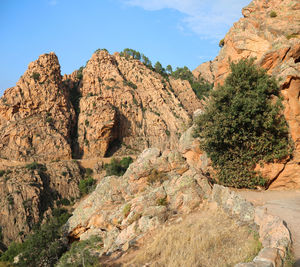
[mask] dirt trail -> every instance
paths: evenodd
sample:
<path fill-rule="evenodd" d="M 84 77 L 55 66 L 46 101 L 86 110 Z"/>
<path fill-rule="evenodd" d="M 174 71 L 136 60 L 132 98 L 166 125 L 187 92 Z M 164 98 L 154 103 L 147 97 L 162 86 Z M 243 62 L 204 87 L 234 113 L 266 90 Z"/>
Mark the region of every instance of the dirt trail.
<path fill-rule="evenodd" d="M 253 191 L 242 191 L 237 191 L 248 200 L 252 202 L 256 206 L 262 206 L 266 207 L 269 213 L 273 215 L 277 215 L 286 222 L 289 229 L 291 233 L 293 241 L 293 250 L 296 262 L 294 267 L 300 267 L 300 190 L 290 191 L 265 191 L 261 192 Z"/>

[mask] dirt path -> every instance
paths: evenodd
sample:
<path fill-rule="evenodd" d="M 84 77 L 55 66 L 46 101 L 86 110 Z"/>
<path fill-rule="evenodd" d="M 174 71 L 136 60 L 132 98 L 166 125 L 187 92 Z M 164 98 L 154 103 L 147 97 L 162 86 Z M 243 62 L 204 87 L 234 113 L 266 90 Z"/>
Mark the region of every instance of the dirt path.
<path fill-rule="evenodd" d="M 278 216 L 286 222 L 288 227 L 291 232 L 293 242 L 292 246 L 296 262 L 294 267 L 300 267 L 300 190 L 295 191 L 266 191 L 262 192 L 252 191 L 239 191 L 240 194 L 250 201 L 256 206 L 262 206 L 266 207 L 269 213 Z"/>

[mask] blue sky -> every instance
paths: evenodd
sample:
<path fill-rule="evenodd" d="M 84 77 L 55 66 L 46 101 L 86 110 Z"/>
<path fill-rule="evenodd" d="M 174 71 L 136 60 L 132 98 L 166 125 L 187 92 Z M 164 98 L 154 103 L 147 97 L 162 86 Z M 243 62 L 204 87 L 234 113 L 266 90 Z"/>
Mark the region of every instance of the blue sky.
<path fill-rule="evenodd" d="M 187 65 L 192 70 L 203 62 L 213 59 L 219 52 L 218 43 L 232 25 L 241 15 L 241 8 L 249 4 L 250 0 L 96 0 L 0 0 L 0 56 L 1 60 L 0 69 L 0 95 L 7 88 L 14 86 L 31 61 L 36 60 L 40 54 L 55 51 L 60 61 L 62 74 L 71 72 L 85 64 L 95 50 L 99 48 L 106 48 L 111 52 L 120 51 L 127 47 L 135 49 L 147 55 L 153 62 L 159 61 L 165 66 L 170 64 L 174 67 Z"/>

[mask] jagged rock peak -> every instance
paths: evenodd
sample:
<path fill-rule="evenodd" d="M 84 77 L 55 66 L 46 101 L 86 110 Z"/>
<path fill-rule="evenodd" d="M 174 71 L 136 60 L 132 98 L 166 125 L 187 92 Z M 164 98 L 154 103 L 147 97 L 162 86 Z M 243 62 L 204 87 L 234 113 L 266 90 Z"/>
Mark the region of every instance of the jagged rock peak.
<path fill-rule="evenodd" d="M 36 61 L 29 64 L 28 68 L 15 87 L 10 88 L 6 90 L 0 102 L 0 145 L 1 149 L 0 158 L 22 161 L 62 159 L 66 159 L 71 157 L 71 149 L 68 140 L 70 136 L 71 126 L 74 120 L 74 110 L 70 103 L 68 91 L 63 84 L 60 72 L 60 66 L 57 57 L 54 53 L 41 55 Z"/>

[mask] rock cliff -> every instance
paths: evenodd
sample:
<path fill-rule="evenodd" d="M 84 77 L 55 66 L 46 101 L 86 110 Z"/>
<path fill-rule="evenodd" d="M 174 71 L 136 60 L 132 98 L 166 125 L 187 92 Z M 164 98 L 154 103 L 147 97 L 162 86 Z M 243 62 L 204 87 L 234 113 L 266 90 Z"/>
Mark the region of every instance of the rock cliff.
<path fill-rule="evenodd" d="M 94 53 L 82 72 L 82 78 L 79 82 L 77 91 L 80 95 L 78 123 L 78 137 L 79 151 L 83 158 L 102 156 L 109 154 L 112 142 L 121 143 L 135 151 L 141 151 L 145 148 L 154 146 L 163 149 L 176 147 L 180 135 L 184 130 L 194 110 L 202 106 L 201 105 L 188 82 L 170 78 L 170 82 L 159 74 L 149 69 L 138 60 L 122 57 L 117 53 L 111 55 L 103 49 Z M 68 83 L 76 81 L 75 75 L 65 76 Z"/>
<path fill-rule="evenodd" d="M 13 241 L 20 241 L 29 233 L 34 225 L 42 222 L 45 217 L 52 215 L 52 210 L 56 207 L 55 200 L 78 198 L 79 194 L 78 183 L 81 178 L 80 170 L 76 162 L 70 162 L 55 162 L 44 164 L 39 164 L 35 163 L 4 168 L 0 172 L 0 194 L 1 198 L 0 217 L 0 224 L 3 236 L 3 243 L 7 245 Z"/>
<path fill-rule="evenodd" d="M 242 11 L 244 17 L 234 24 L 224 38 L 224 44 L 219 54 L 213 61 L 207 62 L 201 65 L 192 72 L 197 76 L 200 73 L 210 81 L 214 81 L 215 85 L 223 83 L 230 70 L 230 61 L 236 61 L 243 58 L 255 57 L 257 65 L 261 66 L 271 75 L 279 79 L 279 83 L 282 95 L 284 99 L 283 103 L 285 108 L 284 114 L 289 126 L 291 137 L 293 139 L 295 146 L 293 157 L 288 163 L 281 163 L 274 165 L 266 165 L 262 171 L 269 176 L 270 180 L 274 180 L 270 188 L 300 188 L 300 97 L 300 9 L 300 5 L 299 1 L 282 0 L 254 0 L 246 7 Z"/>
<path fill-rule="evenodd" d="M 29 64 L 28 69 L 20 79 L 15 87 L 10 88 L 6 90 L 0 102 L 0 158 L 21 161 L 47 160 L 56 159 L 71 159 L 71 148 L 69 143 L 70 137 L 70 131 L 74 122 L 74 112 L 73 108 L 70 104 L 68 92 L 63 84 L 58 59 L 54 53 L 41 55 L 39 59 Z"/>
<path fill-rule="evenodd" d="M 79 197 L 78 183 L 82 177 L 78 165 L 70 159 L 74 157 L 92 159 L 113 154 L 118 149 L 123 153 L 135 154 L 149 147 L 155 146 L 162 150 L 176 147 L 181 134 L 187 127 L 192 117 L 193 111 L 201 106 L 189 83 L 185 81 L 165 78 L 148 68 L 138 60 L 122 57 L 117 53 L 111 56 L 107 51 L 100 50 L 95 52 L 84 68 L 69 75 L 61 76 L 58 59 L 54 53 L 41 55 L 36 61 L 30 63 L 27 70 L 14 87 L 7 89 L 0 101 L 0 197 L 2 205 L 0 209 L 0 225 L 4 244 L 8 245 L 13 240 L 21 241 L 34 225 L 41 222 L 52 213 L 52 209 L 56 207 L 55 200 L 75 198 Z"/>

